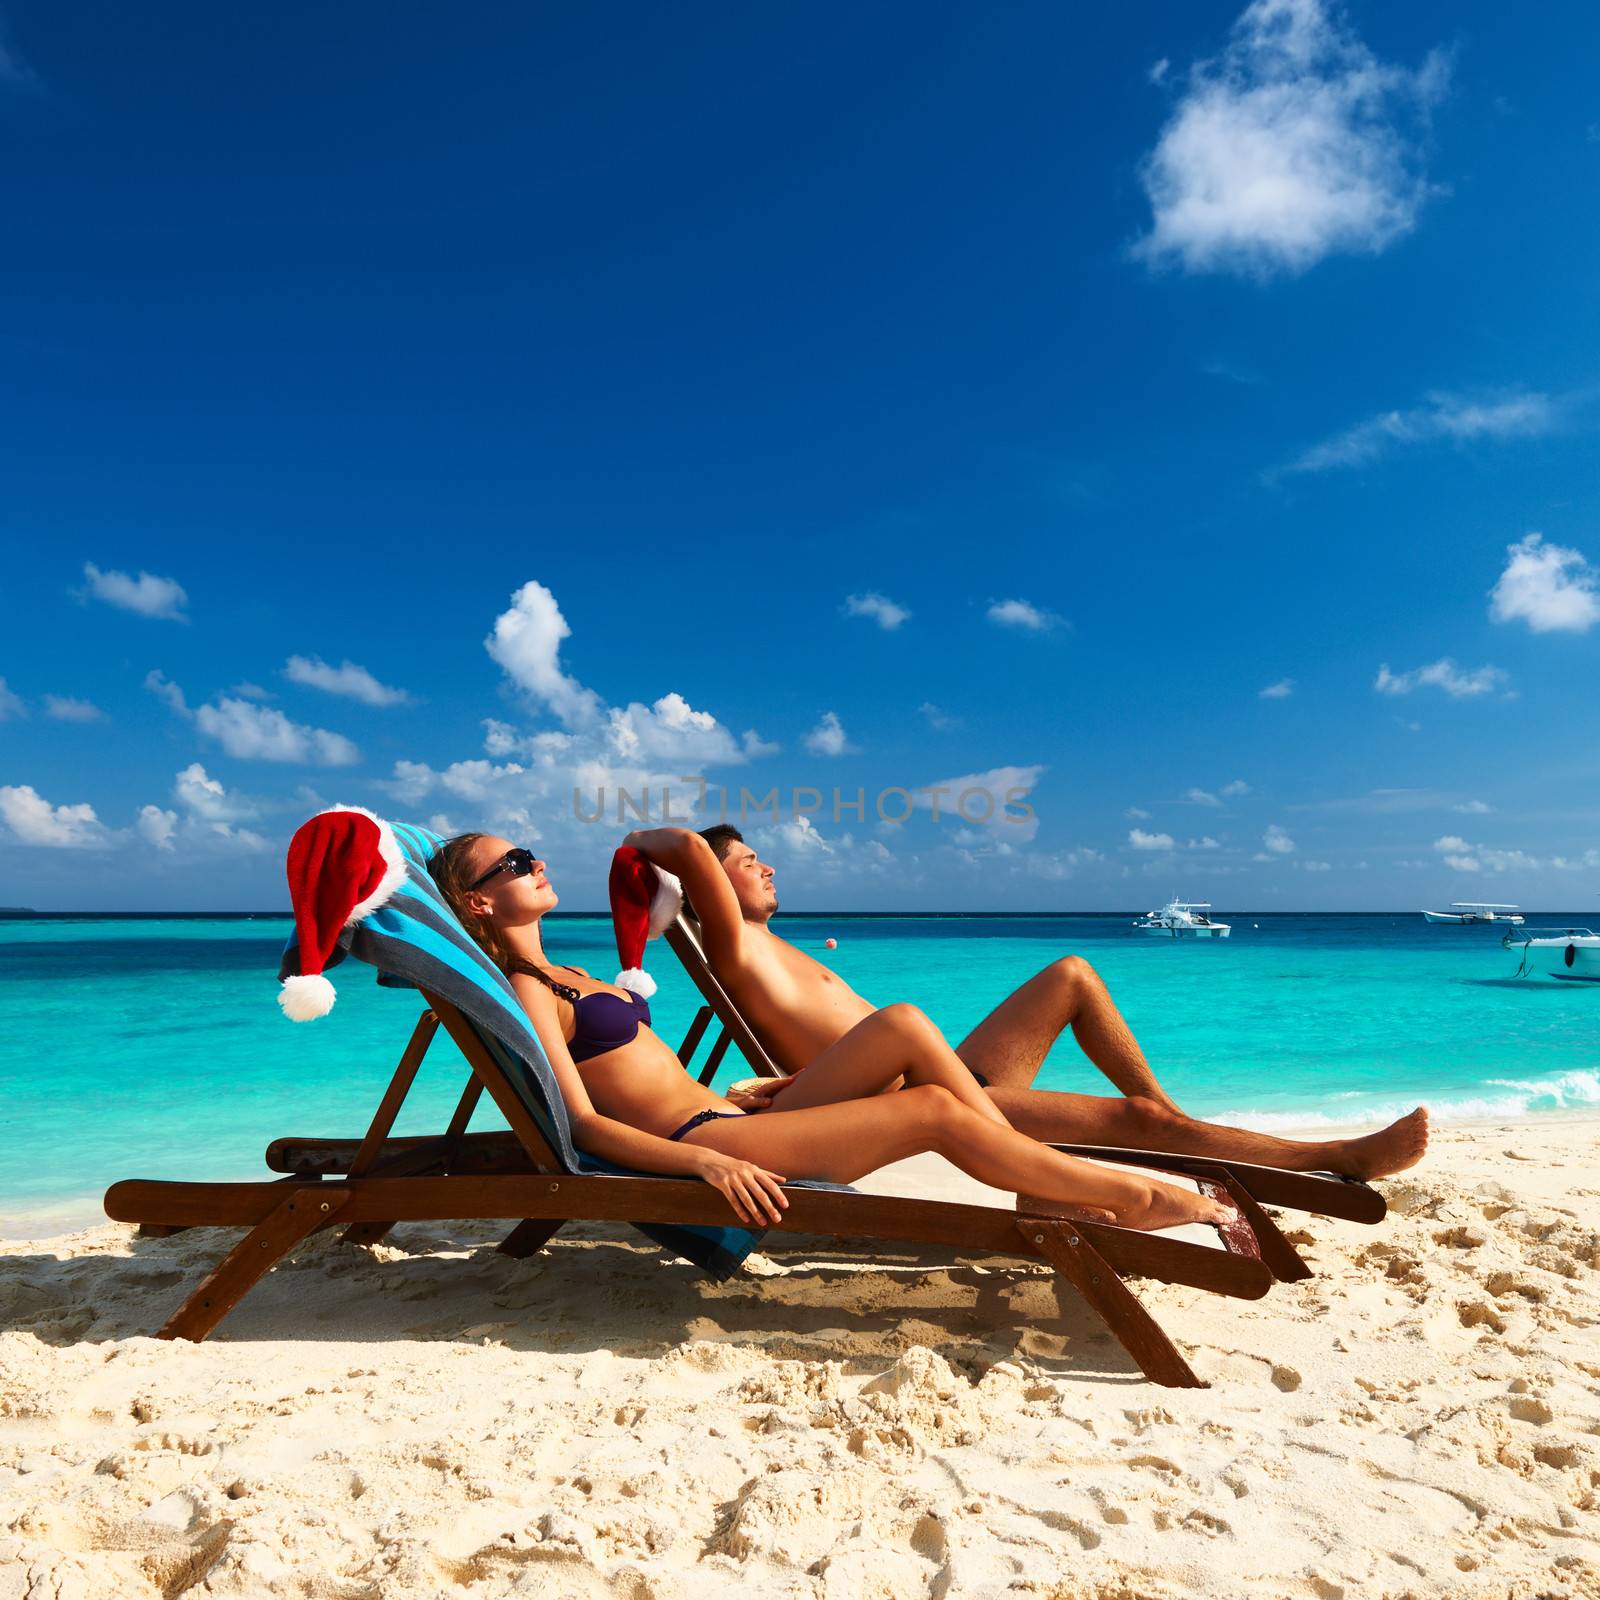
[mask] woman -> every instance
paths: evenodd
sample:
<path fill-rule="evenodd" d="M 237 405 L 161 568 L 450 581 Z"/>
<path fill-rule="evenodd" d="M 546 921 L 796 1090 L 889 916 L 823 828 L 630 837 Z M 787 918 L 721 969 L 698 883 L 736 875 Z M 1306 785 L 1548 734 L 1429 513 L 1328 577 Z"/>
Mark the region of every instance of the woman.
<path fill-rule="evenodd" d="M 542 947 L 541 918 L 558 903 L 541 859 L 497 836 L 469 832 L 446 842 L 428 865 L 437 885 L 463 924 L 508 977 L 544 1048 L 564 1098 L 575 1144 L 601 1158 L 635 1169 L 700 1177 L 723 1193 L 740 1221 L 753 1226 L 778 1222 L 787 1203 L 782 1172 L 846 1183 L 904 1157 L 933 1150 L 982 1183 L 1075 1206 L 1081 1215 L 1140 1229 L 1232 1221 L 1231 1210 L 1188 1190 L 1069 1157 L 1014 1131 L 931 1023 L 912 1006 L 892 1006 L 875 1013 L 807 1068 L 807 1079 L 820 1083 L 839 1071 L 864 1099 L 791 1108 L 786 1094 L 769 1111 L 749 1115 L 688 1076 L 670 1047 L 650 1030 L 646 1002 L 593 979 L 580 968 L 553 966 Z M 893 1096 L 877 1092 L 902 1075 L 908 1087 Z"/>

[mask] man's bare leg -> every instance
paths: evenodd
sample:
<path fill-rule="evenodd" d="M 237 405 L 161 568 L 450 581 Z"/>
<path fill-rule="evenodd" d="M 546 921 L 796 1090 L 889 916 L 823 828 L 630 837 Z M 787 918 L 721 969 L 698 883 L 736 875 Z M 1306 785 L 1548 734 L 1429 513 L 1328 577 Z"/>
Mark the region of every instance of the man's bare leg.
<path fill-rule="evenodd" d="M 1421 1159 L 1429 1140 L 1427 1110 L 1421 1107 L 1387 1127 L 1365 1136 L 1335 1141 L 1298 1141 L 1193 1119 L 1171 1107 L 1142 1096 L 1117 1098 L 991 1085 L 990 1095 L 1014 1128 L 1046 1143 L 1108 1144 L 1235 1160 L 1299 1171 L 1331 1171 L 1363 1178 L 1382 1177 L 1408 1168 Z"/>
<path fill-rule="evenodd" d="M 1090 1060 L 1125 1095 L 1138 1097 L 1176 1113 L 1179 1109 L 1156 1078 L 1133 1035 L 1095 969 L 1081 957 L 1069 956 L 1053 962 L 998 1005 L 956 1048 L 961 1059 L 996 1087 L 1025 1088 L 1032 1084 L 1051 1045 L 1069 1025 L 1079 1045 Z"/>

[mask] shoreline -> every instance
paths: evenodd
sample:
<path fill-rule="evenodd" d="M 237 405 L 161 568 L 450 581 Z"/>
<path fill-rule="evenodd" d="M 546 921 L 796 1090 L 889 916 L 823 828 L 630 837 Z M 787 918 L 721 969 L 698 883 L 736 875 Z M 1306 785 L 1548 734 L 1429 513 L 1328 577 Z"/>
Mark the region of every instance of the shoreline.
<path fill-rule="evenodd" d="M 770 1235 L 743 1273 L 715 1286 L 617 1226 L 572 1226 L 526 1260 L 496 1254 L 497 1224 L 407 1224 L 374 1247 L 317 1234 L 255 1289 L 202 1346 L 148 1337 L 237 1234 L 211 1229 L 144 1241 L 119 1224 L 0 1253 L 0 1557 L 31 1593 L 149 1597 L 185 1591 L 279 1600 L 484 1600 L 648 1595 L 654 1600 L 804 1600 L 1033 1594 L 1044 1600 L 1282 1600 L 1282 1596 L 1579 1600 L 1600 1594 L 1600 1113 L 1443 1127 L 1423 1165 L 1382 1184 L 1391 1214 L 1375 1228 L 1284 1212 L 1284 1227 L 1315 1275 L 1246 1302 L 1144 1280 L 1137 1295 L 1211 1388 L 1173 1391 L 1147 1384 L 1079 1301 L 1038 1264 L 857 1240 Z M 867 1181 L 954 1200 L 983 1197 L 938 1158 L 922 1156 Z"/>

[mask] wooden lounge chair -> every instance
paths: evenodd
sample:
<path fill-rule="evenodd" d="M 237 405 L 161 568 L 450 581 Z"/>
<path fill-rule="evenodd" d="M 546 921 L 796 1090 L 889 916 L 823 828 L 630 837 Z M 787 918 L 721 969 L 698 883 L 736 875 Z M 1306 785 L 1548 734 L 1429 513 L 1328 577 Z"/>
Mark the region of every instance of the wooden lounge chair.
<path fill-rule="evenodd" d="M 434 887 L 424 864 L 440 841 L 425 829 L 394 827 L 406 857 L 406 877 L 390 901 L 344 931 L 335 961 L 350 953 L 376 967 L 384 985 L 420 989 L 426 1008 L 362 1141 L 276 1141 L 273 1154 L 297 1169 L 277 1181 L 212 1183 L 129 1180 L 114 1184 L 104 1197 L 107 1215 L 158 1233 L 199 1226 L 243 1227 L 247 1233 L 162 1326 L 160 1336 L 204 1339 L 262 1276 L 314 1231 L 340 1225 L 353 1240 L 374 1239 L 401 1220 L 502 1219 L 516 1223 L 499 1248 L 515 1256 L 533 1253 L 568 1220 L 629 1222 L 717 1277 L 734 1271 L 761 1235 L 740 1227 L 720 1193 L 696 1180 L 623 1171 L 575 1149 L 553 1073 L 508 982 L 459 926 Z M 1054 1203 L 1018 1196 L 1015 1209 L 864 1194 L 842 1186 L 798 1179 L 784 1186 L 789 1203 L 779 1231 L 935 1244 L 959 1253 L 1042 1259 L 1080 1293 L 1149 1379 L 1169 1386 L 1205 1386 L 1123 1281 L 1125 1276 L 1145 1276 L 1239 1298 L 1260 1298 L 1273 1280 L 1248 1226 L 1217 1230 L 1221 1248 L 1074 1219 Z M 390 1139 L 390 1129 L 440 1024 L 464 1054 L 472 1076 L 447 1130 L 432 1139 Z M 509 1132 L 469 1135 L 466 1122 L 485 1091 L 504 1116 Z M 1228 1175 L 1189 1175 L 1207 1193 L 1230 1196 L 1249 1215 L 1248 1195 Z M 284 969 L 297 970 L 292 946 Z"/>
<path fill-rule="evenodd" d="M 1139 1148 L 1063 1143 L 1052 1147 L 1072 1155 L 1217 1181 L 1233 1192 L 1257 1234 L 1263 1259 L 1281 1281 L 1293 1281 L 1313 1275 L 1273 1222 L 1260 1209 L 1263 1204 L 1372 1225 L 1384 1220 L 1387 1205 L 1381 1194 L 1364 1181 L 1338 1174 L 1299 1172 L 1228 1159 L 1182 1155 Z M 663 935 L 704 1000 L 685 1041 L 687 1053 L 696 1049 L 714 1017 L 721 1027 L 698 1079 L 709 1085 L 733 1042 L 759 1076 L 775 1077 L 783 1075 L 710 967 L 696 924 L 681 914 Z"/>

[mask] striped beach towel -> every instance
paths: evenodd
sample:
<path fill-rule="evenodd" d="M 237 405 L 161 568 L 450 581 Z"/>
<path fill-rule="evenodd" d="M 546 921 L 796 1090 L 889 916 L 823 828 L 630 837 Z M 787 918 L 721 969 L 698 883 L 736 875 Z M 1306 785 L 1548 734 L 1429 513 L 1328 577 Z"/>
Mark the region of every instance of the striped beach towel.
<path fill-rule="evenodd" d="M 441 896 L 426 866 L 443 841 L 437 833 L 413 825 L 389 824 L 404 856 L 405 878 L 384 905 L 342 930 L 337 947 L 326 965 L 337 965 L 348 954 L 373 966 L 382 986 L 425 989 L 457 1008 L 468 1021 L 567 1172 L 655 1178 L 665 1182 L 699 1181 L 626 1170 L 577 1149 L 554 1074 L 509 981 L 465 930 Z M 659 1245 L 701 1267 L 717 1280 L 737 1270 L 762 1235 L 746 1229 L 639 1223 L 633 1225 Z M 300 973 L 297 937 L 291 937 L 280 963 L 279 980 Z"/>

